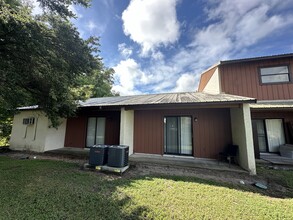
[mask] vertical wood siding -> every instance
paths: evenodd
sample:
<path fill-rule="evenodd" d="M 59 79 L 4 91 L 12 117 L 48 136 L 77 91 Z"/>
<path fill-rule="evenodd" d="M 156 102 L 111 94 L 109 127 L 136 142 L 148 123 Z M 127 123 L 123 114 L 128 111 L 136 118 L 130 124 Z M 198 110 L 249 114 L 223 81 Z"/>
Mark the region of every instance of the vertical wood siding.
<path fill-rule="evenodd" d="M 64 146 L 67 147 L 84 148 L 85 147 L 86 131 L 87 118 L 83 116 L 79 116 L 81 117 L 76 117 L 68 118 L 67 121 L 66 129 L 65 140 Z"/>
<path fill-rule="evenodd" d="M 268 60 L 251 62 L 230 64 L 225 64 L 220 66 L 220 70 L 222 91 L 226 93 L 231 94 L 256 98 L 259 100 L 276 100 L 293 99 L 293 58 L 281 58 L 283 59 Z M 277 65 L 289 65 L 289 70 L 290 74 L 291 82 L 286 83 L 272 84 L 261 84 L 259 76 L 259 68 L 262 67 L 276 66 Z"/>
<path fill-rule="evenodd" d="M 134 138 L 134 153 L 164 154 L 164 133 L 163 118 L 166 116 L 192 116 L 193 142 L 193 156 L 200 158 L 217 158 L 218 153 L 224 150 L 225 147 L 232 142 L 230 115 L 230 109 L 193 109 L 189 110 L 139 110 L 135 111 Z M 193 122 L 195 117 L 198 119 L 197 122 Z"/>
<path fill-rule="evenodd" d="M 65 138 L 65 142 L 64 146 L 69 147 L 84 148 L 86 144 L 87 121 L 88 117 L 106 117 L 105 140 L 105 144 L 112 145 L 117 145 L 119 144 L 120 132 L 120 112 L 116 111 L 102 112 L 97 112 L 83 112 L 80 116 L 72 118 L 68 118 L 67 121 L 66 131 Z"/>

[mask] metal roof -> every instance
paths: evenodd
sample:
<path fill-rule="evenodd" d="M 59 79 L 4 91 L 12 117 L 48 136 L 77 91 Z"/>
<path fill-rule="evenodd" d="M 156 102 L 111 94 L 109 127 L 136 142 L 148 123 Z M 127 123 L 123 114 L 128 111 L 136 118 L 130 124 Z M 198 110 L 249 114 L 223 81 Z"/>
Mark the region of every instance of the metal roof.
<path fill-rule="evenodd" d="M 288 53 L 286 54 L 280 54 L 276 55 L 262 56 L 258 57 L 246 58 L 230 60 L 221 61 L 220 60 L 219 65 L 224 64 L 238 63 L 243 62 L 255 61 L 264 60 L 272 59 L 281 58 L 293 57 L 293 53 Z"/>
<path fill-rule="evenodd" d="M 123 96 L 109 97 L 97 98 L 93 98 L 89 99 L 84 102 L 80 102 L 80 107 L 103 106 L 124 106 L 145 105 L 149 105 L 170 104 L 195 104 L 204 103 L 208 104 L 217 103 L 232 103 L 236 102 L 240 103 L 247 102 L 253 103 L 257 99 L 227 94 L 212 94 L 201 92 L 185 92 L 183 93 L 175 93 L 153 94 L 145 95 Z"/>
<path fill-rule="evenodd" d="M 251 108 L 254 109 L 292 109 L 293 111 L 293 100 L 264 100 L 260 101 L 257 101 L 257 103 L 251 104 L 250 105 Z"/>
<path fill-rule="evenodd" d="M 85 101 L 79 101 L 79 107 L 99 107 L 114 106 L 118 107 L 129 106 L 145 105 L 180 104 L 213 104 L 236 103 L 255 103 L 257 99 L 246 97 L 227 94 L 212 94 L 201 92 L 185 92 L 183 93 L 175 93 L 153 94 L 143 95 L 123 96 L 105 97 L 95 98 L 91 98 Z M 33 106 L 19 107 L 18 110 L 30 110 L 39 109 L 38 104 Z"/>

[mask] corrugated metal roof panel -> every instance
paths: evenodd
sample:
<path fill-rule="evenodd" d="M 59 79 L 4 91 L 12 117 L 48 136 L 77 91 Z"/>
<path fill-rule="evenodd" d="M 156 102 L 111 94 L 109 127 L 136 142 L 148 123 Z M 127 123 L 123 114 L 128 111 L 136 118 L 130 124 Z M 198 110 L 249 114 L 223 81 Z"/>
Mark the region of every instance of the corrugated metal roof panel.
<path fill-rule="evenodd" d="M 184 104 L 209 103 L 234 102 L 255 102 L 255 98 L 251 98 L 233 95 L 225 94 L 212 94 L 200 92 L 187 92 L 183 93 L 176 93 L 154 94 L 145 95 L 127 96 L 122 96 L 102 98 L 97 98 L 89 99 L 84 102 L 80 102 L 80 107 L 101 106 L 122 106 L 143 105 L 168 104 L 180 104 L 186 103 Z"/>
<path fill-rule="evenodd" d="M 293 110 L 293 100 L 263 100 L 261 101 L 257 101 L 257 103 L 251 104 L 250 105 L 251 108 L 254 109 L 285 109 L 292 108 Z"/>
<path fill-rule="evenodd" d="M 123 96 L 107 97 L 95 98 L 91 98 L 85 101 L 79 101 L 79 107 L 110 106 L 128 106 L 147 105 L 170 104 L 188 104 L 211 103 L 230 103 L 237 102 L 241 103 L 244 102 L 248 102 L 252 103 L 256 101 L 256 99 L 252 98 L 233 95 L 227 94 L 212 94 L 201 92 L 187 92 L 183 93 L 175 93 L 153 94 L 145 95 Z M 20 107 L 19 110 L 23 110 L 36 109 L 39 107 L 37 106 Z"/>

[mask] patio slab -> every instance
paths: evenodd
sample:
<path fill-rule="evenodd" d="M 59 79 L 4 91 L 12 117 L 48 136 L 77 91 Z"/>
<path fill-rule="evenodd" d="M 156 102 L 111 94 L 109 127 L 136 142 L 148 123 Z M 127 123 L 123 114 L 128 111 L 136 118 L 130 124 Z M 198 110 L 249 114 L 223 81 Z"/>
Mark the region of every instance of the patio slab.
<path fill-rule="evenodd" d="M 230 167 L 229 168 L 229 164 L 221 161 L 220 164 L 217 160 L 211 159 L 206 159 L 190 157 L 172 156 L 168 155 L 168 156 L 141 154 L 132 154 L 129 158 L 131 164 L 137 164 L 135 163 L 144 164 L 156 164 L 177 167 L 195 168 L 200 168 L 216 170 L 229 171 L 245 173 L 249 173 L 240 167 L 232 163 Z"/>
<path fill-rule="evenodd" d="M 293 166 L 293 159 L 291 158 L 283 157 L 278 154 L 266 153 L 261 153 L 260 155 L 260 159 L 264 160 L 273 164 L 274 165 L 286 165 Z"/>
<path fill-rule="evenodd" d="M 234 164 L 229 165 L 228 163 L 223 161 L 219 162 L 213 159 L 206 159 L 182 156 L 160 155 L 140 154 L 136 153 L 129 156 L 129 161 L 130 165 L 143 164 L 155 164 L 176 167 L 197 168 L 201 168 L 214 170 L 231 171 L 235 172 L 248 173 L 248 172 L 244 170 L 240 167 Z M 83 159 L 89 159 L 89 149 L 87 148 L 84 149 L 80 148 L 73 148 L 68 147 L 47 151 L 46 150 L 45 154 L 54 156 L 55 155 L 74 158 Z"/>

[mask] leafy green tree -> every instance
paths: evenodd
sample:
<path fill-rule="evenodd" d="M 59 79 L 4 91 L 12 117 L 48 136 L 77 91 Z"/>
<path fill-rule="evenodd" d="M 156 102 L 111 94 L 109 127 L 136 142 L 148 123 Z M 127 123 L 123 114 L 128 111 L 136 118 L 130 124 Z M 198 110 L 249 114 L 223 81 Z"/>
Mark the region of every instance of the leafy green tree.
<path fill-rule="evenodd" d="M 105 67 L 98 55 L 99 49 L 98 38 L 92 37 L 86 40 L 82 39 L 77 30 L 69 20 L 75 15 L 68 8 L 70 4 L 80 4 L 85 6 L 89 6 L 89 0 L 63 0 L 59 1 L 43 0 L 39 0 L 42 6 L 46 9 L 46 13 L 41 16 L 32 16 L 30 7 L 21 5 L 18 0 L 8 1 L 0 0 L 0 116 L 0 122 L 1 124 L 15 113 L 16 107 L 26 105 L 33 105 L 37 104 L 47 115 L 54 127 L 58 126 L 59 118 L 66 117 L 73 115 L 77 106 L 76 100 L 94 96 L 102 96 L 111 95 L 111 86 L 113 82 L 113 70 Z M 76 90 L 85 86 L 89 86 L 90 88 L 88 97 Z"/>

